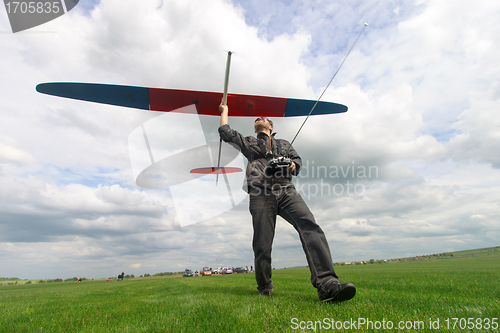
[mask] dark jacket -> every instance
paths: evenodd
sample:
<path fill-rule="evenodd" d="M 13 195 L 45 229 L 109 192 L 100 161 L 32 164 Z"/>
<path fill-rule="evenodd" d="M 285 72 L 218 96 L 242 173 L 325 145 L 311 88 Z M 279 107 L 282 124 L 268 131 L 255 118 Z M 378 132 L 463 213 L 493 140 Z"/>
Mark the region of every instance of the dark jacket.
<path fill-rule="evenodd" d="M 288 141 L 280 139 L 275 139 L 275 133 L 270 137 L 266 134 L 261 132 L 257 134 L 257 137 L 251 136 L 245 137 L 235 130 L 231 129 L 229 125 L 224 125 L 219 128 L 219 133 L 222 140 L 237 147 L 247 159 L 248 163 L 246 172 L 247 186 L 244 190 L 248 192 L 252 187 L 269 188 L 276 184 L 286 186 L 291 184 L 292 175 L 298 175 L 302 164 L 301 158 L 292 146 L 288 152 L 290 145 Z M 296 167 L 293 173 L 283 172 L 269 172 L 268 162 L 272 159 L 281 156 L 288 157 L 295 163 Z"/>

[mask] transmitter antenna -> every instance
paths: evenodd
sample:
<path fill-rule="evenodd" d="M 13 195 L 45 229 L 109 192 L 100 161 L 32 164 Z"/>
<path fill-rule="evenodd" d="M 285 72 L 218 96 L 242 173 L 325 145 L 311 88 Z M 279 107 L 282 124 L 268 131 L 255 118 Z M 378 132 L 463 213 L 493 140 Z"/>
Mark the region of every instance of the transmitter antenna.
<path fill-rule="evenodd" d="M 299 129 L 291 142 L 289 147 L 285 155 L 286 156 L 287 156 L 291 148 L 293 143 L 299 134 L 304 125 L 310 116 L 322 97 L 334 79 L 346 60 L 349 55 L 360 37 L 367 25 L 369 24 L 365 23 L 362 29 L 355 40 L 345 57 L 335 73 L 334 74 L 330 81 L 321 94 L 309 113 Z"/>

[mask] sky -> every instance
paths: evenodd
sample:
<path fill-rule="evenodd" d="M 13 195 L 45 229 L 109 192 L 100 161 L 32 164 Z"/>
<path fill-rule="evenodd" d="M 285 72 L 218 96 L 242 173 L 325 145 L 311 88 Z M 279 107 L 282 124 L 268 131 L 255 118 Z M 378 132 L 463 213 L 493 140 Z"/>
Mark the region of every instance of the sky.
<path fill-rule="evenodd" d="M 226 187 L 224 179 L 200 178 L 192 182 L 171 182 L 155 189 L 138 186 L 138 175 L 150 166 L 140 140 L 143 127 L 154 145 L 155 167 L 182 171 L 214 159 L 218 141 L 218 117 L 156 113 L 37 94 L 34 87 L 41 82 L 87 82 L 222 92 L 227 51 L 233 51 L 228 92 L 315 100 L 320 96 L 365 24 L 369 24 L 321 100 L 348 105 L 348 113 L 309 118 L 294 144 L 305 165 L 293 181 L 328 238 L 334 262 L 386 259 L 495 246 L 500 238 L 500 134 L 500 43 L 500 3 L 493 1 L 395 1 L 302 1 L 154 0 L 138 2 L 130 0 L 81 1 L 72 11 L 46 24 L 13 35 L 5 10 L 0 9 L 0 90 L 0 276 L 31 279 L 83 277 L 106 278 L 122 273 L 137 275 L 209 267 L 253 265 L 251 216 L 248 211 L 248 198 L 241 189 L 242 175 L 230 175 Z M 296 230 L 279 217 L 273 252 L 273 268 L 307 265 Z M 301 118 L 273 119 L 278 138 L 291 140 L 305 119 Z M 245 135 L 253 135 L 253 119 L 230 118 L 230 125 Z M 223 147 L 229 166 L 246 164 L 244 158 Z M 206 161 L 196 160 L 198 149 L 210 155 Z"/>

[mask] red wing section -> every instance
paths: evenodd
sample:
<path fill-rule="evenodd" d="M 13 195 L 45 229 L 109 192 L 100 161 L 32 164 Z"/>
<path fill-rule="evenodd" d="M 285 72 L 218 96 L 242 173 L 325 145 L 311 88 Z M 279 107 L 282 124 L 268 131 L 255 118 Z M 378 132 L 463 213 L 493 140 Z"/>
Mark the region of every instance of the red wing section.
<path fill-rule="evenodd" d="M 210 167 L 208 168 L 197 168 L 190 171 L 190 173 L 199 174 L 217 174 L 217 169 L 219 174 L 226 174 L 242 172 L 243 170 L 240 168 L 222 167 L 218 168 L 214 167 Z"/>
<path fill-rule="evenodd" d="M 222 93 L 192 91 L 149 88 L 149 96 L 150 110 L 155 111 L 171 111 L 191 105 L 195 103 L 198 114 L 209 115 L 220 115 L 218 108 L 221 102 L 223 95 Z M 287 106 L 287 98 L 233 94 L 228 94 L 229 116 L 254 116 L 283 117 Z"/>

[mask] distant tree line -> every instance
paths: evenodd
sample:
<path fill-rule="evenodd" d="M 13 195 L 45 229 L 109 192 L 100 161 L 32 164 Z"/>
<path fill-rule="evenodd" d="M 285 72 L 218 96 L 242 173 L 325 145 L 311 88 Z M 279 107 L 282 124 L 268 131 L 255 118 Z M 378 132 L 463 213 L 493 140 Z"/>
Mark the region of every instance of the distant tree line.
<path fill-rule="evenodd" d="M 5 277 L 0 277 L 0 281 L 13 281 L 22 280 L 16 277 L 9 278 Z"/>
<path fill-rule="evenodd" d="M 63 279 L 59 278 L 53 279 L 39 280 L 38 283 L 47 283 L 64 282 L 75 282 L 81 279 L 82 281 L 87 280 L 85 277 L 80 278 L 76 277 L 72 277 L 74 278 Z"/>
<path fill-rule="evenodd" d="M 157 273 L 152 276 L 170 276 L 176 274 L 178 274 L 178 271 L 177 273 L 171 272 L 159 272 L 161 273 Z"/>

